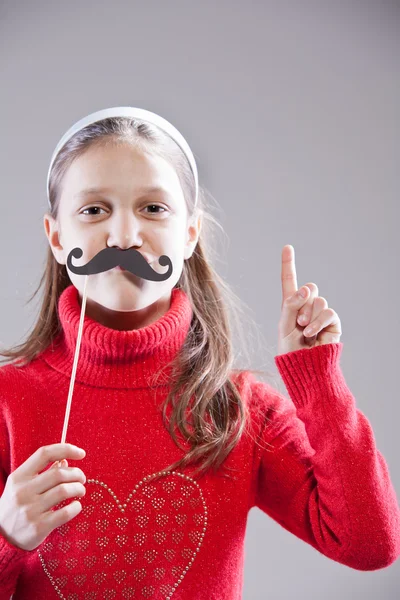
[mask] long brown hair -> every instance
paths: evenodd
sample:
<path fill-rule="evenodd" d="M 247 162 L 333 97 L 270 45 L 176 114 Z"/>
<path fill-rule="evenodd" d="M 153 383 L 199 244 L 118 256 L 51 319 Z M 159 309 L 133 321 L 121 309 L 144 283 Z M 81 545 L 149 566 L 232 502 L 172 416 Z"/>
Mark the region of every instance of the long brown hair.
<path fill-rule="evenodd" d="M 248 348 L 250 328 L 246 325 L 246 337 L 243 333 L 245 317 L 242 302 L 212 266 L 213 257 L 212 236 L 207 224 L 220 225 L 206 208 L 206 189 L 199 185 L 198 205 L 194 206 L 195 181 L 186 156 L 171 138 L 154 125 L 129 117 L 113 117 L 92 124 L 77 132 L 60 151 L 53 165 L 49 183 L 50 213 L 57 220 L 63 177 L 72 162 L 95 144 L 130 143 L 143 151 L 155 154 L 170 162 L 177 172 L 187 205 L 189 218 L 201 211 L 203 215 L 203 224 L 198 242 L 192 256 L 184 262 L 182 274 L 175 287 L 183 288 L 189 299 L 194 313 L 185 342 L 173 362 L 170 391 L 162 407 L 163 420 L 177 446 L 183 450 L 175 431 L 176 426 L 190 447 L 183 458 L 162 470 L 167 471 L 184 467 L 190 463 L 202 462 L 197 474 L 203 474 L 212 467 L 215 472 L 239 441 L 248 424 L 248 410 L 231 376 L 245 370 L 255 374 L 267 374 L 273 378 L 273 372 L 260 370 L 233 368 L 235 359 L 233 351 L 233 325 L 238 331 L 241 350 L 250 362 Z M 17 367 L 27 364 L 46 348 L 61 330 L 58 314 L 58 301 L 63 290 L 71 284 L 66 267 L 56 261 L 49 244 L 43 273 L 37 289 L 28 301 L 32 300 L 43 285 L 41 308 L 37 321 L 26 341 L 0 353 L 6 360 L 13 359 Z M 173 409 L 167 425 L 167 406 Z"/>

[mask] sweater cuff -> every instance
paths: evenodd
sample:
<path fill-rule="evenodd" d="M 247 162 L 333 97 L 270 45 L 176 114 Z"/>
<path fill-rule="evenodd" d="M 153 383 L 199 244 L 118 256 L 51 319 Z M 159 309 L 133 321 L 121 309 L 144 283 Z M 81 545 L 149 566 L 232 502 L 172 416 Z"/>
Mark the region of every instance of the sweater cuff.
<path fill-rule="evenodd" d="M 340 368 L 340 359 L 343 347 L 343 342 L 337 342 L 298 350 L 281 355 L 275 356 L 274 360 L 288 392 L 296 407 L 302 407 L 306 405 L 312 397 L 319 396 L 329 388 L 336 384 L 340 387 L 343 383 L 343 375 Z M 332 388 L 328 391 L 332 392 Z"/>
<path fill-rule="evenodd" d="M 36 551 L 36 549 L 30 551 L 22 549 L 10 543 L 7 538 L 0 534 L 0 581 L 2 574 L 7 572 L 7 576 L 12 571 L 18 573 L 24 561 L 29 554 Z"/>

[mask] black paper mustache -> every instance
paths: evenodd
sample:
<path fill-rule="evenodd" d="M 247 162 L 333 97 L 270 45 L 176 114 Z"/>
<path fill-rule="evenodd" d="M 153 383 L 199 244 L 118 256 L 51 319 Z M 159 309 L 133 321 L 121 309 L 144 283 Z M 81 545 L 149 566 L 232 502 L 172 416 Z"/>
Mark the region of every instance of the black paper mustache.
<path fill-rule="evenodd" d="M 82 248 L 76 247 L 69 254 L 67 258 L 67 266 L 73 273 L 86 275 L 95 274 L 109 270 L 117 266 L 121 266 L 135 275 L 147 280 L 156 281 L 164 281 L 170 277 L 173 271 L 171 259 L 165 255 L 160 256 L 158 261 L 161 266 L 169 266 L 168 272 L 162 274 L 158 273 L 152 269 L 144 257 L 137 251 L 133 249 L 121 250 L 117 248 L 104 248 L 85 265 L 77 266 L 72 265 L 72 257 L 79 259 L 83 254 Z"/>

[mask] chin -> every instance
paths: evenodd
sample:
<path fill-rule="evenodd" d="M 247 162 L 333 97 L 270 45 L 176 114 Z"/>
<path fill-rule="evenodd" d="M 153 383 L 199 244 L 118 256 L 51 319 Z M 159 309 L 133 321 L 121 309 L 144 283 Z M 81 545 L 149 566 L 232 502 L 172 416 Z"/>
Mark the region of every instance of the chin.
<path fill-rule="evenodd" d="M 106 308 L 116 311 L 125 312 L 130 312 L 145 309 L 161 300 L 165 295 L 166 291 L 162 290 L 148 289 L 144 290 L 134 286 L 130 282 L 129 287 L 125 286 L 117 286 L 112 290 L 108 289 L 108 291 L 101 296 L 102 301 L 99 303 Z"/>

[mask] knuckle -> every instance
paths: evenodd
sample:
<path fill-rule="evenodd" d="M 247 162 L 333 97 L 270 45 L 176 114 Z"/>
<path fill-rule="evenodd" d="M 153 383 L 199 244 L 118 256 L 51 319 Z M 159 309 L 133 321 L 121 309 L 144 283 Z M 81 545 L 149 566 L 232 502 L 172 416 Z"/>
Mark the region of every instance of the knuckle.
<path fill-rule="evenodd" d="M 327 306 L 328 304 L 327 300 L 323 297 L 321 296 L 319 296 L 316 298 L 322 305 Z"/>
<path fill-rule="evenodd" d="M 58 492 L 59 496 L 61 499 L 65 499 L 68 498 L 69 486 L 65 483 L 58 485 Z"/>
<path fill-rule="evenodd" d="M 85 495 L 86 493 L 86 489 L 84 485 L 80 483 L 77 483 L 75 489 L 75 494 L 73 495 L 81 497 Z"/>
<path fill-rule="evenodd" d="M 288 297 L 285 302 L 286 306 L 290 306 L 295 303 L 298 303 L 299 299 L 299 295 L 297 293 L 293 295 Z"/>
<path fill-rule="evenodd" d="M 45 526 L 45 525 L 39 518 L 39 520 L 33 523 L 32 526 L 33 532 L 35 537 L 41 537 L 43 533 Z"/>
<path fill-rule="evenodd" d="M 26 523 L 33 524 L 34 522 L 33 508 L 29 505 L 24 505 L 21 510 L 23 515 L 24 520 Z"/>
<path fill-rule="evenodd" d="M 66 482 L 68 479 L 68 472 L 64 469 L 58 468 L 57 470 L 56 468 L 54 474 L 56 482 L 59 483 Z"/>
<path fill-rule="evenodd" d="M 21 508 L 25 507 L 24 506 L 25 496 L 24 492 L 22 488 L 15 488 L 14 487 L 12 496 L 13 494 L 15 505 Z"/>
<path fill-rule="evenodd" d="M 311 292 L 315 295 L 318 295 L 318 287 L 315 283 L 311 282 L 307 282 L 309 283 L 303 284 L 308 287 L 309 287 Z"/>
<path fill-rule="evenodd" d="M 51 453 L 51 449 L 49 445 L 45 445 L 47 446 L 42 446 L 40 449 L 42 455 L 45 459 L 49 458 Z"/>

